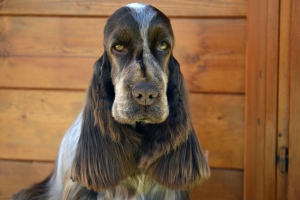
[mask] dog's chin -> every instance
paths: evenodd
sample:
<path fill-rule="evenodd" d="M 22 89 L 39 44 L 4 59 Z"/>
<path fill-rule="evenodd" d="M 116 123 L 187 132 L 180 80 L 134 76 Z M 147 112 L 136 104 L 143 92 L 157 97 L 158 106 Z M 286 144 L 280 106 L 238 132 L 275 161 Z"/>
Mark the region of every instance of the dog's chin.
<path fill-rule="evenodd" d="M 159 124 L 163 122 L 167 119 L 169 112 L 169 110 L 167 109 L 162 110 L 159 112 L 149 112 L 145 111 L 137 110 L 134 112 L 126 112 L 118 111 L 117 109 L 113 109 L 112 115 L 115 120 L 119 123 L 124 124 L 134 125 L 137 122 L 139 122 L 147 124 Z"/>
<path fill-rule="evenodd" d="M 116 121 L 122 124 L 126 124 L 133 125 L 137 122 L 140 122 L 146 124 L 158 124 L 164 122 L 166 120 L 167 116 L 163 117 L 163 118 L 160 116 L 155 117 L 153 116 L 149 116 L 133 117 L 127 116 L 129 117 L 120 117 L 118 114 L 117 116 L 113 116 Z"/>

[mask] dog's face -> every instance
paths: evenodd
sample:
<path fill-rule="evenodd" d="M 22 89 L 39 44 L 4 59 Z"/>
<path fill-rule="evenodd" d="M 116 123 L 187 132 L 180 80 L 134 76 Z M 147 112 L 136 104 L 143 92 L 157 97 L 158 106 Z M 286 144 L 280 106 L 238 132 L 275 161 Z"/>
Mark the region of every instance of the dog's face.
<path fill-rule="evenodd" d="M 173 34 L 169 20 L 163 13 L 149 5 L 138 4 L 134 3 L 119 9 L 108 19 L 104 32 L 104 46 L 107 53 L 111 68 L 111 77 L 115 92 L 115 97 L 112 108 L 112 114 L 116 121 L 125 124 L 134 124 L 135 122 L 154 123 L 161 123 L 168 117 L 169 111 L 167 96 L 168 75 L 169 71 L 168 66 L 174 44 Z"/>

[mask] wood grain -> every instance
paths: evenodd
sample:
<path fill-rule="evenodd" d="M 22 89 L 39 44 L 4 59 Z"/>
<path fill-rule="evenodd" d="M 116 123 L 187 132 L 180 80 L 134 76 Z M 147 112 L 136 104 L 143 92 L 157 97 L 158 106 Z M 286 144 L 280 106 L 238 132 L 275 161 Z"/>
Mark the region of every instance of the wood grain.
<path fill-rule="evenodd" d="M 300 102 L 300 66 L 300 6 L 300 2 L 297 0 L 291 0 L 291 19 L 290 23 L 291 29 L 290 39 L 289 60 L 290 67 L 289 68 L 290 72 L 289 77 L 290 77 L 289 86 L 289 133 L 289 157 L 288 178 L 287 199 L 300 199 L 300 193 L 299 189 L 300 181 L 300 174 L 299 170 L 300 162 L 300 146 L 299 148 L 300 140 Z"/>
<path fill-rule="evenodd" d="M 277 131 L 278 135 L 277 140 L 277 154 L 279 157 L 280 148 L 284 147 L 288 149 L 288 136 L 289 138 L 288 132 L 289 96 L 289 49 L 290 41 L 289 43 L 290 37 L 290 15 L 291 17 L 290 8 L 290 1 L 280 1 L 280 24 L 279 31 L 280 29 L 279 47 L 280 45 L 279 52 L 279 59 L 278 82 L 278 116 Z M 277 186 L 276 190 L 277 200 L 287 200 L 287 173 L 282 173 L 277 166 L 276 176 L 277 174 L 276 181 Z"/>
<path fill-rule="evenodd" d="M 0 160 L 0 199 L 10 199 L 10 197 L 17 192 L 30 186 L 35 183 L 37 183 L 45 179 L 51 172 L 54 166 L 54 163 L 48 162 L 32 162 L 10 161 Z"/>
<path fill-rule="evenodd" d="M 174 54 L 181 64 L 183 74 L 185 75 L 187 83 L 191 91 L 196 92 L 202 91 L 213 92 L 225 92 L 244 93 L 244 86 L 245 79 L 244 75 L 245 71 L 245 44 L 246 36 L 245 21 L 242 19 L 201 19 L 190 20 L 178 19 L 171 21 L 172 23 L 176 41 Z"/>
<path fill-rule="evenodd" d="M 43 180 L 50 174 L 54 166 L 54 164 L 50 162 L 40 162 L 8 161 L 0 160 L 0 199 L 9 199 L 10 196 L 15 193 L 22 189 L 26 188 L 33 184 Z M 242 199 L 242 186 L 243 172 L 238 170 L 232 170 L 212 169 L 211 171 L 212 175 L 211 178 L 200 185 L 195 186 L 190 192 L 191 200 L 205 199 L 210 200 L 216 200 L 220 199 L 224 200 L 228 199 L 229 200 Z"/>
<path fill-rule="evenodd" d="M 93 70 L 93 66 L 97 58 L 78 58 L 48 57 L 33 57 L 10 57 L 6 58 L 0 57 L 0 87 L 11 88 L 22 88 L 45 89 L 60 89 L 81 90 L 83 91 L 87 88 L 92 76 Z"/>
<path fill-rule="evenodd" d="M 264 165 L 265 167 L 265 117 L 266 101 L 265 97 L 266 81 L 267 33 L 267 22 L 268 0 L 247 0 L 247 35 L 246 58 L 245 109 L 245 148 L 244 153 L 245 157 L 244 164 L 244 199 L 264 199 L 264 194 L 265 184 L 264 180 L 265 170 Z"/>
<path fill-rule="evenodd" d="M 2 32 L 2 40 L 0 40 L 0 54 L 3 58 L 0 61 L 2 65 L 0 84 L 4 86 L 31 87 L 56 87 L 63 84 L 56 84 L 57 77 L 61 76 L 57 70 L 49 73 L 49 78 L 53 75 L 54 80 L 46 80 L 46 86 L 40 85 L 44 82 L 35 81 L 34 76 L 30 76 L 21 70 L 29 71 L 28 69 L 33 70 L 32 74 L 44 73 L 40 68 L 45 65 L 48 69 L 44 72 L 49 72 L 50 68 L 56 69 L 59 66 L 64 65 L 67 69 L 75 66 L 83 70 L 90 66 L 85 65 L 85 59 L 77 60 L 82 57 L 96 60 L 103 53 L 102 40 L 102 28 L 104 27 L 105 19 L 89 18 L 67 18 L 7 17 L 2 17 L 0 22 L 4 28 Z M 245 19 L 173 19 L 172 21 L 176 42 L 174 54 L 180 63 L 189 88 L 194 92 L 244 93 L 245 71 Z M 14 70 L 19 70 L 23 76 L 25 80 L 32 79 L 27 84 L 20 76 L 15 78 Z M 57 60 L 51 57 L 69 57 L 65 59 Z M 78 74 L 84 74 L 89 73 L 80 71 Z M 85 82 L 80 88 L 86 88 Z M 52 82 L 54 86 L 48 85 Z M 18 58 L 21 56 L 26 58 Z"/>
<path fill-rule="evenodd" d="M 59 145 L 64 134 L 79 113 L 83 106 L 85 98 L 85 92 L 51 91 L 35 91 L 13 90 L 0 90 L 0 158 L 9 159 L 32 160 L 53 161 L 56 157 Z"/>
<path fill-rule="evenodd" d="M 75 1 L 69 0 L 55 1 L 47 0 L 41 1 L 33 0 L 4 0 L 0 2 L 0 14 L 30 15 L 65 15 L 88 16 L 107 16 L 112 14 L 117 9 L 133 1 L 130 0 L 110 1 L 99 0 L 101 1 L 83 0 Z M 200 1 L 190 0 L 185 1 L 181 0 L 177 1 L 165 0 L 152 0 L 151 4 L 161 10 L 166 14 L 170 16 L 191 16 L 195 17 L 219 16 L 245 16 L 246 6 L 246 0 L 204 0 Z M 149 1 L 144 0 L 140 0 L 141 3 L 149 3 Z"/>
<path fill-rule="evenodd" d="M 0 158 L 5 159 L 32 160 L 52 161 L 55 160 L 59 145 L 65 132 L 81 109 L 85 98 L 85 92 L 47 91 L 0 90 Z M 209 162 L 211 167 L 243 169 L 243 95 L 223 95 L 201 94 L 192 94 L 190 98 L 193 121 L 199 138 L 204 149 L 209 151 Z"/>
<path fill-rule="evenodd" d="M 264 194 L 264 200 L 272 200 L 276 199 L 276 165 L 273 164 L 276 163 L 277 125 L 278 89 L 278 66 L 279 34 L 279 0 L 268 0 L 267 21 L 268 19 L 267 28 L 267 47 L 266 70 L 266 92 L 265 96 L 266 100 L 265 121 L 265 147 L 264 151 L 265 155 L 264 176 L 265 181 L 264 186 L 265 187 Z"/>
<path fill-rule="evenodd" d="M 202 199 L 209 200 L 239 200 L 243 199 L 243 171 L 235 170 L 212 169 L 211 172 L 211 178 L 203 183 L 197 186 L 190 190 L 190 196 L 191 200 L 198 200 Z"/>
<path fill-rule="evenodd" d="M 209 155 L 209 165 L 212 167 L 219 167 L 226 168 L 243 169 L 244 165 L 243 161 L 244 157 L 243 151 L 244 145 L 243 141 L 244 139 L 244 95 L 208 95 L 190 94 L 190 104 L 192 117 L 195 129 L 201 144 L 203 150 L 207 150 Z"/>

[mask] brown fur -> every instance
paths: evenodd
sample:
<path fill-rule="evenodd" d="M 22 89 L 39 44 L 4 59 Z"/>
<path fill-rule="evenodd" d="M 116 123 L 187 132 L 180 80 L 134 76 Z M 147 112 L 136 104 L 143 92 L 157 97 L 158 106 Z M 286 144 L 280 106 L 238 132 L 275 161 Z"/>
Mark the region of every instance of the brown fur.
<path fill-rule="evenodd" d="M 145 5 L 133 8 L 129 6 L 119 9 L 108 19 L 104 32 L 104 52 L 100 59 L 95 63 L 93 76 L 88 90 L 86 103 L 81 117 L 82 121 L 80 135 L 76 136 L 79 124 L 75 124 L 68 137 L 79 137 L 76 149 L 69 146 L 65 150 L 63 145 L 70 145 L 63 141 L 61 149 L 63 155 L 69 155 L 70 151 L 74 156 L 69 163 L 64 164 L 67 168 L 59 168 L 63 158 L 57 161 L 57 170 L 61 170 L 59 174 L 53 173 L 52 178 L 16 195 L 14 199 L 30 199 L 34 196 L 44 200 L 50 193 L 58 196 L 63 192 L 65 199 L 97 199 L 130 198 L 163 199 L 161 198 L 188 199 L 187 189 L 209 177 L 210 171 L 198 141 L 192 123 L 188 103 L 188 93 L 179 64 L 173 56 L 174 40 L 172 29 L 168 18 L 153 6 Z M 139 87 L 140 91 L 149 90 L 150 85 L 156 94 L 149 104 L 138 101 L 133 94 L 133 89 Z M 62 174 L 71 176 L 72 182 L 68 179 L 63 179 L 63 189 L 59 190 L 52 184 L 61 184 Z M 169 44 L 167 49 L 159 50 L 158 46 L 162 42 Z M 116 44 L 124 45 L 124 50 L 118 52 L 114 48 Z"/>

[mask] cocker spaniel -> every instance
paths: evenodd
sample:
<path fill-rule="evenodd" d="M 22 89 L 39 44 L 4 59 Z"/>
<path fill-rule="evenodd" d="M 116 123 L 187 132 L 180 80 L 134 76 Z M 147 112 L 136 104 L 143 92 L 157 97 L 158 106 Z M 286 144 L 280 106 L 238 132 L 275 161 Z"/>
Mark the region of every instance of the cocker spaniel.
<path fill-rule="evenodd" d="M 199 144 L 192 124 L 188 106 L 187 90 L 178 63 L 171 53 L 174 47 L 174 37 L 169 19 L 159 10 L 149 5 L 133 3 L 119 9 L 108 18 L 104 31 L 104 52 L 100 59 L 95 62 L 93 76 L 88 90 L 86 103 L 82 112 L 67 132 L 61 144 L 54 171 L 46 180 L 16 194 L 13 198 L 25 200 L 34 199 L 49 199 L 53 200 L 64 199 L 72 200 L 77 199 L 122 199 L 156 200 L 169 199 L 184 200 L 189 199 L 188 188 L 210 177 L 210 171 Z"/>

